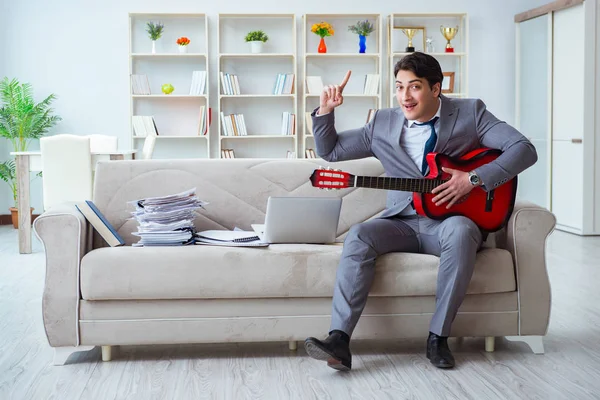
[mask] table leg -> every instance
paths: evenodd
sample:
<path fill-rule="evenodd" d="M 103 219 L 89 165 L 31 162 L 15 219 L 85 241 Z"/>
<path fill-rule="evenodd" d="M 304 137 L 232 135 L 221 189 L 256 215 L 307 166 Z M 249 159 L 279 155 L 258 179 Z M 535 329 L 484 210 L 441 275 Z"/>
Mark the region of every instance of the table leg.
<path fill-rule="evenodd" d="M 30 199 L 30 162 L 29 155 L 16 155 L 16 164 L 18 199 L 19 231 L 18 229 L 19 250 L 20 254 L 31 254 L 32 250 L 31 235 L 31 222 Z"/>

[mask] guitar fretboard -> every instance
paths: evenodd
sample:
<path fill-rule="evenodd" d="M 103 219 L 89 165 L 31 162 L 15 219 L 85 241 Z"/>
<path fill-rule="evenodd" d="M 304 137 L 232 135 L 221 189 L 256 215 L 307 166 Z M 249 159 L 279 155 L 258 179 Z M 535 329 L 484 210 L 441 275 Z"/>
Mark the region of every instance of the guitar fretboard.
<path fill-rule="evenodd" d="M 430 193 L 433 189 L 446 181 L 439 179 L 422 179 L 406 178 L 384 177 L 379 177 L 357 176 L 356 179 L 356 187 L 374 188 L 377 189 L 394 190 L 423 193 Z"/>

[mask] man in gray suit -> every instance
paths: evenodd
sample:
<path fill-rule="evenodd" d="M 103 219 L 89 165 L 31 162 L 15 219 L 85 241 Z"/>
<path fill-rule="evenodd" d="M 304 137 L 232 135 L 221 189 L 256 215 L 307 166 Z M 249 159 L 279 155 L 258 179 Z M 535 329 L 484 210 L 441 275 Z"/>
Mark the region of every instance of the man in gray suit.
<path fill-rule="evenodd" d="M 442 70 L 434 56 L 416 52 L 401 59 L 394 67 L 395 90 L 399 108 L 379 109 L 372 120 L 363 127 L 338 133 L 335 128 L 334 109 L 343 103 L 343 90 L 350 76 L 350 70 L 341 84 L 325 86 L 320 96 L 320 107 L 312 112 L 313 130 L 318 155 L 325 160 L 333 162 L 374 156 L 381 161 L 388 177 L 421 178 L 429 172 L 423 155 L 433 152 L 459 157 L 472 150 L 482 147 L 498 149 L 503 152 L 497 159 L 470 172 L 446 169 L 452 179 L 434 189 L 436 205 L 447 204 L 447 209 L 477 186 L 489 191 L 509 180 L 536 162 L 537 156 L 534 146 L 519 132 L 487 111 L 484 103 L 477 99 L 452 99 L 441 95 Z M 350 338 L 364 308 L 374 276 L 376 257 L 389 252 L 419 252 L 440 256 L 436 295 L 436 309 L 430 324 L 426 355 L 437 368 L 452 368 L 455 362 L 447 343 L 453 321 L 464 298 L 473 273 L 477 253 L 482 243 L 484 234 L 472 220 L 462 216 L 453 216 L 440 221 L 416 215 L 412 203 L 412 192 L 388 191 L 387 208 L 380 217 L 352 226 L 345 241 L 337 273 L 333 297 L 331 327 L 327 339 L 308 338 L 305 342 L 306 351 L 311 357 L 328 362 L 328 366 L 340 370 L 351 369 Z"/>

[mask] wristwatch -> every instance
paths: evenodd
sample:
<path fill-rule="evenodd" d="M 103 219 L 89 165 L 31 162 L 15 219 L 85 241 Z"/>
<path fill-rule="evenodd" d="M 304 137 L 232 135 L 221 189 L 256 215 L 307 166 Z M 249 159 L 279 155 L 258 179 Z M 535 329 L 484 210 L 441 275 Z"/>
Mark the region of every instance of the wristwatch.
<path fill-rule="evenodd" d="M 474 186 L 478 186 L 481 184 L 481 180 L 479 176 L 473 171 L 470 171 L 469 174 L 469 179 L 470 183 Z"/>

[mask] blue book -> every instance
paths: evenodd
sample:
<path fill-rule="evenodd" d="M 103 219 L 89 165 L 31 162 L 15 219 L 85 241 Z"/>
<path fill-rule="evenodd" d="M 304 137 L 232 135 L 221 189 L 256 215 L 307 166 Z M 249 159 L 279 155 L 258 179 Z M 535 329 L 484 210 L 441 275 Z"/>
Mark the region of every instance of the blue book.
<path fill-rule="evenodd" d="M 112 247 L 125 245 L 125 241 L 123 239 L 92 201 L 87 200 L 84 202 L 80 202 L 76 204 L 77 209 L 81 212 L 90 223 L 109 245 Z"/>

